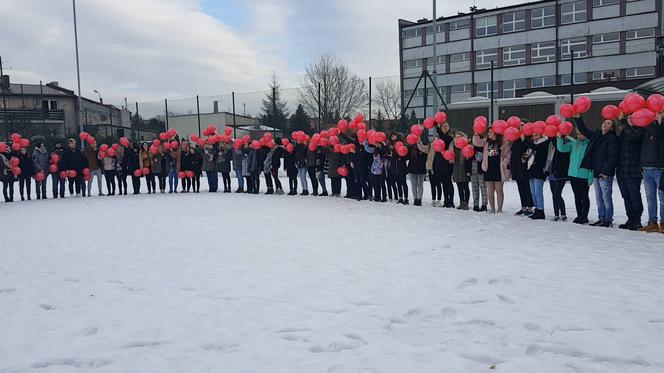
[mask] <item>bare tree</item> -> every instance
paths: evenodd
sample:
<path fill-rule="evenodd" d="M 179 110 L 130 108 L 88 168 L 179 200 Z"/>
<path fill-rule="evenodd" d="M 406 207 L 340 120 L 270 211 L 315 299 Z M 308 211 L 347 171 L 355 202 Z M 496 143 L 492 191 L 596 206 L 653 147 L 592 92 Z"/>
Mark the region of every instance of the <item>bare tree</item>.
<path fill-rule="evenodd" d="M 302 89 L 300 93 L 300 102 L 311 116 L 317 117 L 320 104 L 322 120 L 327 123 L 332 123 L 341 118 L 350 116 L 365 106 L 368 102 L 368 95 L 365 82 L 353 73 L 334 56 L 328 54 L 321 56 L 319 61 L 308 66 L 301 80 Z M 318 96 L 319 82 L 320 84 L 320 103 Z"/>
<path fill-rule="evenodd" d="M 384 80 L 377 83 L 376 86 L 377 97 L 373 101 L 382 107 L 384 114 L 388 120 L 395 120 L 399 118 L 401 114 L 401 97 L 399 84 L 392 80 Z"/>

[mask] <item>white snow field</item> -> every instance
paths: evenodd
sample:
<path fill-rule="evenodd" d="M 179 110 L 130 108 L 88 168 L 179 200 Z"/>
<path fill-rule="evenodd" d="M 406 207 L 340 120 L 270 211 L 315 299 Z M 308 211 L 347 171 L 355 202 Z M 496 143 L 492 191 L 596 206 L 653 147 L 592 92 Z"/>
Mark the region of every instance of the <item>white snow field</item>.
<path fill-rule="evenodd" d="M 514 182 L 507 186 L 506 214 L 499 215 L 331 198 L 225 194 L 186 194 L 54 199 L 0 205 L 2 232 L 0 247 L 0 372 L 486 372 L 664 372 L 664 236 L 512 217 L 519 201 Z M 624 209 L 616 187 L 613 196 L 621 223 Z M 566 197 L 570 219 L 575 216 L 569 185 Z M 546 186 L 546 212 L 551 210 L 551 198 Z"/>

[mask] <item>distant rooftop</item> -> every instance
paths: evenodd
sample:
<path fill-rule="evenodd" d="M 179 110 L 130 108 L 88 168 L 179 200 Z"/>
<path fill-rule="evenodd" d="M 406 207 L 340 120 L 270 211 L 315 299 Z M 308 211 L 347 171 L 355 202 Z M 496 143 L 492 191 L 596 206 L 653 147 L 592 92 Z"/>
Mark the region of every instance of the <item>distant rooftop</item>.
<path fill-rule="evenodd" d="M 67 93 L 70 92 L 61 88 L 57 89 L 49 85 L 29 84 L 22 84 L 10 83 L 8 91 L 0 86 L 0 93 L 4 90 L 6 95 L 19 96 L 33 96 L 42 94 L 46 96 L 73 96 L 73 93 Z"/>

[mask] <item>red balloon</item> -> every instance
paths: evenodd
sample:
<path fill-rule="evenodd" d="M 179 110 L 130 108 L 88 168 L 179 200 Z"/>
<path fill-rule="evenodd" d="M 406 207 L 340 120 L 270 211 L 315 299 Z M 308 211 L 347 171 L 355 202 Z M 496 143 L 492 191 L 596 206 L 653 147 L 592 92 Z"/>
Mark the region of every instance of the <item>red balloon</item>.
<path fill-rule="evenodd" d="M 78 175 L 76 171 L 74 170 L 68 170 L 67 173 L 67 177 L 71 178 L 75 178 Z"/>
<path fill-rule="evenodd" d="M 119 144 L 115 143 L 111 146 L 112 149 L 117 151 L 119 147 Z"/>
<path fill-rule="evenodd" d="M 146 175 L 150 174 L 150 168 L 146 167 L 143 167 L 141 170 L 142 175 Z"/>
<path fill-rule="evenodd" d="M 82 172 L 84 176 L 86 175 L 90 175 L 90 169 L 88 168 L 84 168 L 82 171 Z"/>
<path fill-rule="evenodd" d="M 560 113 L 563 117 L 568 118 L 572 118 L 575 113 L 575 109 L 572 104 L 565 103 L 561 105 L 560 109 Z"/>
<path fill-rule="evenodd" d="M 621 112 L 626 115 L 628 115 L 632 113 L 633 112 L 627 105 L 624 100 L 619 103 L 618 107 L 620 111 Z"/>
<path fill-rule="evenodd" d="M 11 169 L 11 173 L 12 172 L 14 176 L 19 176 L 22 172 L 21 168 L 19 167 L 14 167 Z"/>
<path fill-rule="evenodd" d="M 405 157 L 408 153 L 408 148 L 405 146 L 401 145 L 396 147 L 397 154 L 401 157 Z"/>
<path fill-rule="evenodd" d="M 133 176 L 137 177 L 141 177 L 142 176 L 142 172 L 141 169 L 138 169 L 133 172 Z"/>
<path fill-rule="evenodd" d="M 632 124 L 639 127 L 646 127 L 655 121 L 655 113 L 647 109 L 641 109 L 631 114 L 630 120 Z"/>
<path fill-rule="evenodd" d="M 454 150 L 450 149 L 447 150 L 443 152 L 443 156 L 446 160 L 451 161 L 453 161 L 455 158 L 455 154 Z"/>
<path fill-rule="evenodd" d="M 445 151 L 445 142 L 441 139 L 437 139 L 433 141 L 432 145 L 435 151 L 437 152 L 441 152 L 441 153 Z"/>
<path fill-rule="evenodd" d="M 584 96 L 579 96 L 575 101 L 573 105 L 573 108 L 576 113 L 584 113 L 588 111 L 591 107 L 591 101 L 588 97 Z"/>
<path fill-rule="evenodd" d="M 637 94 L 632 94 L 627 97 L 626 97 L 624 101 L 626 106 L 632 113 L 642 109 L 646 107 L 646 103 L 645 99 L 641 96 Z"/>
<path fill-rule="evenodd" d="M 557 136 L 558 132 L 558 127 L 551 125 L 546 125 L 544 131 L 544 135 L 547 137 L 552 138 Z"/>
<path fill-rule="evenodd" d="M 12 144 L 12 147 L 11 147 L 14 152 L 16 152 L 20 151 L 21 147 L 21 144 L 18 142 L 16 142 Z"/>
<path fill-rule="evenodd" d="M 459 149 L 464 149 L 467 145 L 468 147 L 468 139 L 464 137 L 459 137 L 455 139 L 455 146 Z"/>
<path fill-rule="evenodd" d="M 4 142 L 0 142 L 0 153 L 6 153 L 10 150 L 9 149 L 8 145 Z"/>
<path fill-rule="evenodd" d="M 56 173 L 58 169 L 58 166 L 55 164 L 51 164 L 49 167 L 49 172 L 52 173 Z"/>
<path fill-rule="evenodd" d="M 16 157 L 11 157 L 10 161 L 10 165 L 13 167 L 15 167 L 19 165 L 20 163 L 20 159 Z"/>
<path fill-rule="evenodd" d="M 647 102 L 647 108 L 651 111 L 655 113 L 662 112 L 664 109 L 664 97 L 660 94 L 653 94 L 648 97 Z"/>
<path fill-rule="evenodd" d="M 317 150 L 317 145 L 313 142 L 309 144 L 308 149 L 308 150 L 312 152 L 316 152 Z"/>
<path fill-rule="evenodd" d="M 471 158 L 475 155 L 475 151 L 472 145 L 466 145 L 462 150 L 462 155 L 466 158 L 468 159 Z"/>
<path fill-rule="evenodd" d="M 294 145 L 289 143 L 289 144 L 286 145 L 286 148 L 287 152 L 292 153 L 294 150 Z"/>
<path fill-rule="evenodd" d="M 613 105 L 607 105 L 602 108 L 601 113 L 602 117 L 607 120 L 614 120 L 618 118 L 620 110 L 617 106 Z"/>
<path fill-rule="evenodd" d="M 518 129 L 520 128 L 522 122 L 520 118 L 516 116 L 512 116 L 507 119 L 507 123 L 508 127 L 510 127 Z"/>
<path fill-rule="evenodd" d="M 168 138 L 168 134 L 163 132 L 159 134 L 159 139 L 163 141 L 167 140 Z"/>
<path fill-rule="evenodd" d="M 348 128 L 352 130 L 356 130 L 358 126 L 358 123 L 354 121 L 352 121 L 348 124 Z"/>
<path fill-rule="evenodd" d="M 22 148 L 26 148 L 29 147 L 30 143 L 30 140 L 26 138 L 21 138 L 19 142 Z"/>
<path fill-rule="evenodd" d="M 60 179 L 64 179 L 67 178 L 68 174 L 67 171 L 61 171 L 59 174 Z"/>
<path fill-rule="evenodd" d="M 357 128 L 358 130 L 363 129 L 361 130 L 366 130 L 366 124 L 363 122 L 357 122 Z"/>
<path fill-rule="evenodd" d="M 339 131 L 344 132 L 348 129 L 348 123 L 345 119 L 341 119 L 340 121 L 339 119 L 337 126 Z"/>
<path fill-rule="evenodd" d="M 365 141 L 367 137 L 367 133 L 366 130 L 362 129 L 358 129 L 357 132 L 357 137 L 359 142 L 363 142 Z"/>
<path fill-rule="evenodd" d="M 129 147 L 130 142 L 129 141 L 126 137 L 121 137 L 123 138 L 120 138 L 119 142 L 124 148 Z"/>
<path fill-rule="evenodd" d="M 359 113 L 356 117 L 354 121 L 358 123 L 358 124 L 364 121 L 364 117 L 362 113 Z"/>
<path fill-rule="evenodd" d="M 152 142 L 152 145 L 156 147 L 157 147 L 161 144 L 159 140 L 158 139 L 154 139 Z M 105 145 L 102 145 L 102 149 L 103 147 Z M 108 146 L 105 147 L 108 149 Z"/>
<path fill-rule="evenodd" d="M 99 150 L 103 152 L 107 152 L 109 148 L 110 147 L 106 144 L 102 144 L 99 149 Z"/>
<path fill-rule="evenodd" d="M 190 171 L 186 171 L 186 177 L 191 178 L 193 178 L 195 175 L 193 171 L 189 170 Z"/>
<path fill-rule="evenodd" d="M 331 136 L 337 136 L 339 133 L 339 129 L 335 127 L 333 127 L 329 129 L 328 132 Z"/>
<path fill-rule="evenodd" d="M 98 154 L 98 158 L 103 160 L 104 159 L 107 157 L 107 153 L 102 151 L 99 151 Z"/>
<path fill-rule="evenodd" d="M 339 144 L 339 139 L 336 135 L 332 135 L 331 137 L 330 135 L 329 141 L 330 145 L 334 146 L 338 144 Z"/>
<path fill-rule="evenodd" d="M 476 120 L 473 125 L 473 131 L 475 135 L 481 135 L 487 132 L 487 125 L 485 122 L 479 121 Z"/>
<path fill-rule="evenodd" d="M 340 145 L 339 149 L 342 154 L 349 154 L 351 149 L 349 145 Z"/>
<path fill-rule="evenodd" d="M 89 137 L 89 133 L 85 132 L 81 132 L 79 135 L 79 138 L 84 141 L 86 141 Z"/>
<path fill-rule="evenodd" d="M 411 126 L 411 128 L 410 132 L 418 137 L 422 136 L 423 130 L 422 126 L 415 124 Z"/>
<path fill-rule="evenodd" d="M 40 182 L 45 180 L 46 176 L 44 172 L 42 171 L 38 171 L 35 176 L 35 180 Z"/>
<path fill-rule="evenodd" d="M 347 177 L 349 173 L 349 172 L 348 168 L 344 166 L 341 166 L 337 168 L 337 172 L 340 176 L 345 177 Z"/>
<path fill-rule="evenodd" d="M 423 123 L 423 124 L 426 129 L 430 129 L 434 128 L 435 124 L 434 119 L 430 118 L 426 118 Z"/>
<path fill-rule="evenodd" d="M 473 123 L 482 122 L 485 124 L 488 124 L 488 119 L 484 116 L 478 116 L 474 119 Z"/>
<path fill-rule="evenodd" d="M 545 124 L 548 125 L 553 126 L 557 128 L 560 124 L 562 121 L 562 120 L 559 116 L 555 115 L 551 115 L 546 119 Z"/>
<path fill-rule="evenodd" d="M 15 142 L 19 142 L 22 137 L 21 135 L 17 133 L 12 133 L 14 134 L 11 134 L 10 138 L 13 143 Z"/>
<path fill-rule="evenodd" d="M 417 144 L 418 142 L 419 137 L 416 135 L 411 133 L 407 136 L 406 140 L 408 144 L 413 145 Z"/>
<path fill-rule="evenodd" d="M 533 123 L 533 134 L 537 135 L 541 135 L 543 133 L 546 126 L 546 123 L 542 121 L 535 121 L 537 122 Z"/>
<path fill-rule="evenodd" d="M 171 144 L 169 142 L 165 142 L 163 146 L 164 149 L 167 150 L 171 150 Z"/>
<path fill-rule="evenodd" d="M 232 128 L 228 127 L 227 126 L 224 130 L 225 135 L 230 136 L 232 133 Z"/>
<path fill-rule="evenodd" d="M 110 148 L 107 153 L 108 156 L 111 157 L 115 157 L 116 153 L 115 149 L 111 148 Z"/>
<path fill-rule="evenodd" d="M 573 126 L 571 122 L 566 121 L 566 122 L 561 123 L 559 127 L 558 126 L 558 130 L 562 136 L 568 136 L 572 133 L 573 129 Z"/>
<path fill-rule="evenodd" d="M 493 122 L 492 127 L 493 130 L 495 134 L 499 135 L 503 135 L 505 130 L 509 127 L 506 121 L 502 120 L 497 120 Z"/>
<path fill-rule="evenodd" d="M 439 111 L 434 115 L 434 119 L 436 123 L 441 124 L 446 122 L 447 120 L 447 116 L 445 112 Z"/>
<path fill-rule="evenodd" d="M 533 124 L 531 123 L 525 123 L 522 128 L 522 132 L 524 136 L 532 136 L 534 132 Z"/>
<path fill-rule="evenodd" d="M 179 179 L 184 179 L 186 177 L 186 173 L 183 171 L 179 171 L 177 175 Z"/>
<path fill-rule="evenodd" d="M 171 149 L 175 150 L 179 147 L 179 143 L 177 141 L 173 141 L 170 143 Z"/>
<path fill-rule="evenodd" d="M 519 130 L 519 129 L 512 127 L 507 127 L 509 128 L 505 129 L 504 136 L 508 141 L 513 141 L 517 140 L 520 136 L 521 134 Z"/>

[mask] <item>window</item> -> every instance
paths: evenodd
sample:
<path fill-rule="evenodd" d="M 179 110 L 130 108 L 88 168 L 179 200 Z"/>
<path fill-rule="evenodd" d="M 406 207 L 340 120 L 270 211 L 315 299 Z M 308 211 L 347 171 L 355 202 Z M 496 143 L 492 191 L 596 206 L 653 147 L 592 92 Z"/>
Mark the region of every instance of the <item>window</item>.
<path fill-rule="evenodd" d="M 626 69 L 626 77 L 629 78 L 636 78 L 640 77 L 653 76 L 655 73 L 655 68 L 652 66 L 648 66 L 650 67 L 646 67 L 630 68 Z"/>
<path fill-rule="evenodd" d="M 526 89 L 526 79 L 517 79 L 515 80 L 507 80 L 503 82 L 503 98 L 514 98 L 516 95 L 516 90 L 522 89 Z"/>
<path fill-rule="evenodd" d="M 655 35 L 655 29 L 653 28 L 647 28 L 649 29 L 631 30 L 626 32 L 626 39 L 628 40 L 632 40 L 636 39 L 654 37 Z"/>
<path fill-rule="evenodd" d="M 593 7 L 598 7 L 610 5 L 619 4 L 620 2 L 620 0 L 593 0 Z"/>
<path fill-rule="evenodd" d="M 416 29 L 412 29 L 404 30 L 403 33 L 403 37 L 405 38 L 416 37 L 421 35 L 420 33 L 420 29 L 418 28 Z"/>
<path fill-rule="evenodd" d="M 433 26 L 429 26 L 425 28 L 426 32 L 426 34 L 432 34 L 433 30 Z"/>
<path fill-rule="evenodd" d="M 509 66 L 520 65 L 525 64 L 526 60 L 526 47 L 523 45 L 519 46 L 507 47 L 503 49 L 503 66 Z"/>
<path fill-rule="evenodd" d="M 449 24 L 449 29 L 450 31 L 455 30 L 467 28 L 469 28 L 470 24 L 470 22 L 467 18 L 466 20 L 461 20 L 453 22 Z"/>
<path fill-rule="evenodd" d="M 438 56 L 437 59 L 437 64 L 443 64 L 445 63 L 445 59 L 444 56 Z M 433 57 L 429 57 L 428 59 L 427 57 L 427 66 L 432 66 L 433 64 Z"/>
<path fill-rule="evenodd" d="M 469 92 L 472 90 L 471 89 L 470 85 L 466 84 L 464 85 L 455 85 L 451 86 L 451 92 L 452 94 L 456 94 Z"/>
<path fill-rule="evenodd" d="M 578 2 L 566 3 L 561 5 L 561 24 L 566 24 L 573 23 L 582 22 L 586 21 L 587 17 L 586 8 L 586 1 L 576 1 Z"/>
<path fill-rule="evenodd" d="M 585 73 L 577 73 L 575 74 L 574 75 L 574 84 L 582 84 L 587 82 L 587 74 Z M 561 85 L 570 85 L 570 80 L 571 74 L 565 74 L 561 75 Z"/>
<path fill-rule="evenodd" d="M 470 54 L 467 52 L 462 53 L 450 54 L 450 62 L 457 62 L 468 61 L 469 59 L 469 55 Z"/>
<path fill-rule="evenodd" d="M 490 94 L 491 86 L 490 88 L 491 84 L 490 82 L 486 82 L 482 83 L 478 83 L 476 84 L 477 92 L 477 96 L 483 96 L 481 97 L 491 98 L 491 92 Z M 493 96 L 494 98 L 498 97 L 498 93 L 497 89 L 498 87 L 498 83 L 494 81 L 493 88 Z"/>
<path fill-rule="evenodd" d="M 606 71 L 601 71 L 593 72 L 592 74 L 592 78 L 594 81 L 611 80 L 615 80 L 619 79 L 621 73 L 617 70 L 608 70 Z"/>
<path fill-rule="evenodd" d="M 546 42 L 542 43 L 536 43 L 531 46 L 531 63 L 537 63 L 554 61 L 555 57 L 556 49 L 555 42 Z"/>
<path fill-rule="evenodd" d="M 620 38 L 620 35 L 617 31 L 616 33 L 612 33 L 596 35 L 593 36 L 593 44 L 598 44 L 614 42 L 619 42 Z"/>
<path fill-rule="evenodd" d="M 404 61 L 404 68 L 411 68 L 420 67 L 421 65 L 421 61 L 420 59 L 416 59 L 414 60 L 410 60 Z"/>
<path fill-rule="evenodd" d="M 554 86 L 555 84 L 555 77 L 553 76 L 548 76 L 546 77 L 542 77 L 532 78 L 531 81 L 531 85 L 533 88 L 550 86 Z"/>
<path fill-rule="evenodd" d="M 587 49 L 587 45 L 586 38 L 582 37 L 581 38 L 567 39 L 561 40 L 561 60 L 570 59 L 570 53 L 573 52 L 575 58 L 583 58 L 588 56 Z"/>
<path fill-rule="evenodd" d="M 485 17 L 476 19 L 475 24 L 476 24 L 475 28 L 476 32 L 475 36 L 478 37 L 493 35 L 497 34 L 497 25 L 495 16 Z"/>
<path fill-rule="evenodd" d="M 503 31 L 504 33 L 517 31 L 521 31 L 525 30 L 525 11 L 519 11 L 512 13 L 507 13 L 503 15 Z"/>
<path fill-rule="evenodd" d="M 555 6 L 544 7 L 531 10 L 531 29 L 547 27 L 555 25 Z"/>
<path fill-rule="evenodd" d="M 476 51 L 476 69 L 482 69 L 491 67 L 491 61 L 497 61 L 497 49 L 488 49 L 490 50 Z"/>
<path fill-rule="evenodd" d="M 56 110 L 58 109 L 56 100 L 42 100 L 42 109 L 45 110 Z"/>

